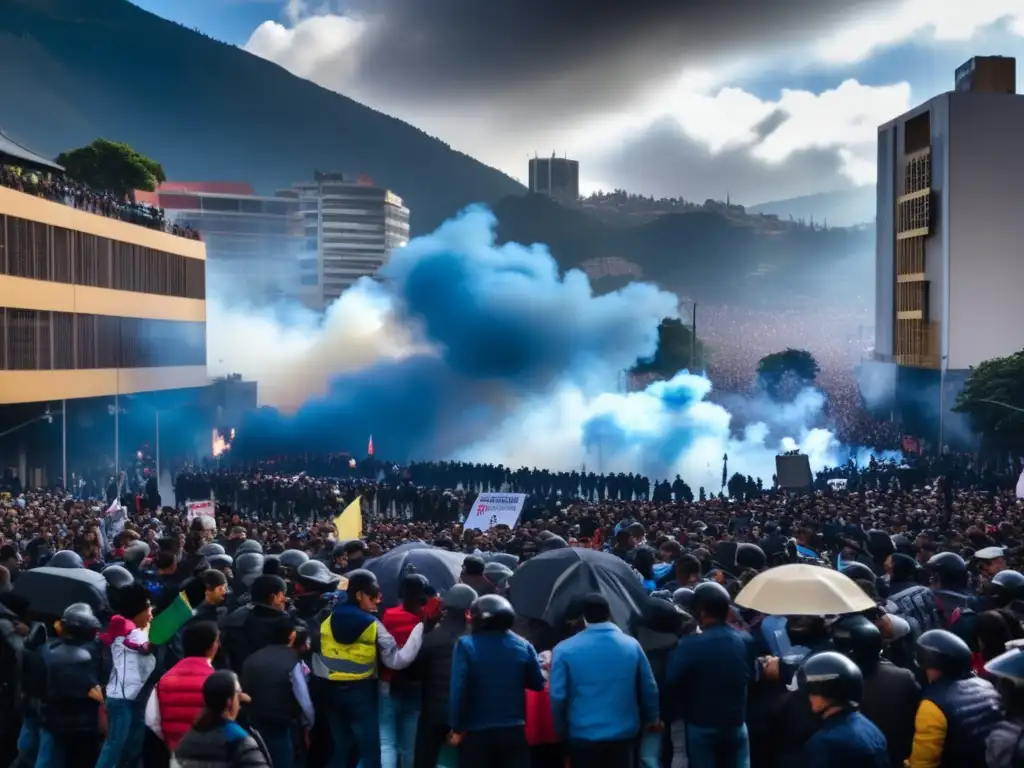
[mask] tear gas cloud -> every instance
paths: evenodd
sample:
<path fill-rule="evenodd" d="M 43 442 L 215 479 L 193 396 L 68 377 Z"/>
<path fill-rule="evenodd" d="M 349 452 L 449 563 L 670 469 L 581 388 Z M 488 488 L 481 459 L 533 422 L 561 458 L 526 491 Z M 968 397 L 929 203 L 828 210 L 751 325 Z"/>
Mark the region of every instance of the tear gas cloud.
<path fill-rule="evenodd" d="M 371 433 L 380 456 L 396 460 L 454 459 L 570 470 L 641 472 L 653 477 L 682 475 L 692 487 L 719 488 L 722 454 L 729 454 L 729 469 L 770 481 L 777 452 L 801 448 L 816 468 L 845 461 L 851 454 L 826 430 L 811 427 L 825 403 L 822 394 L 808 389 L 789 405 L 757 406 L 757 418 L 737 433 L 729 410 L 705 400 L 712 386 L 706 377 L 685 372 L 635 393 L 618 393 L 621 372 L 655 353 L 660 320 L 677 316 L 677 296 L 639 282 L 611 294 L 595 296 L 584 273 L 572 270 L 562 275 L 545 245 L 495 244 L 495 217 L 485 208 L 471 207 L 433 233 L 394 251 L 378 282 L 363 278 L 331 306 L 322 322 L 311 313 L 227 308 L 211 296 L 208 320 L 211 374 L 237 373 L 259 382 L 261 404 L 276 406 L 251 413 L 240 426 L 232 453 L 238 456 L 347 451 L 360 456 Z"/>

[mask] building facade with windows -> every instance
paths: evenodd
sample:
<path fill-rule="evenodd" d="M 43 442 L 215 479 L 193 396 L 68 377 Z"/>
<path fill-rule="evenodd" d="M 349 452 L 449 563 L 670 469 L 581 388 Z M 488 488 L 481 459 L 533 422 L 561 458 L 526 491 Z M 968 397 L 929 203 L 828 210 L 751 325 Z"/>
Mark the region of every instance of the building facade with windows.
<path fill-rule="evenodd" d="M 912 381 L 921 390 L 930 372 L 936 379 L 940 414 L 947 413 L 969 368 L 986 360 L 1012 354 L 1024 348 L 1024 218 L 1019 214 L 1024 201 L 1024 154 L 1019 149 L 1024 130 L 1024 96 L 1016 94 L 1014 61 L 1001 57 L 975 57 L 957 70 L 954 90 L 935 97 L 878 128 L 875 360 L 892 365 L 894 378 Z"/>
<path fill-rule="evenodd" d="M 0 406 L 206 386 L 206 366 L 205 244 L 88 213 L 0 187 Z"/>
<path fill-rule="evenodd" d="M 532 193 L 547 195 L 564 203 L 576 203 L 579 198 L 579 161 L 553 156 L 549 158 L 541 158 L 537 157 L 530 159 L 528 171 L 529 189 Z"/>
<path fill-rule="evenodd" d="M 166 182 L 154 193 L 136 193 L 137 199 L 164 209 L 167 219 L 182 226 L 189 226 L 199 232 L 206 246 L 208 293 L 222 302 L 262 305 L 280 299 L 294 299 L 302 290 L 300 267 L 306 245 L 296 199 L 290 197 L 257 195 L 250 184 L 227 182 Z M 315 258 L 315 244 L 311 255 Z"/>
<path fill-rule="evenodd" d="M 405 245 L 409 239 L 409 210 L 400 197 L 389 190 L 375 186 L 370 178 L 363 176 L 352 178 L 342 174 L 317 172 L 313 181 L 294 185 L 291 190 L 298 202 L 298 210 L 307 244 L 306 257 L 300 269 L 300 279 L 307 294 L 307 305 L 318 310 L 324 310 L 361 277 L 374 275 L 386 261 L 391 250 Z M 315 241 L 316 247 L 316 287 L 312 286 L 312 260 L 308 258 L 309 248 Z"/>

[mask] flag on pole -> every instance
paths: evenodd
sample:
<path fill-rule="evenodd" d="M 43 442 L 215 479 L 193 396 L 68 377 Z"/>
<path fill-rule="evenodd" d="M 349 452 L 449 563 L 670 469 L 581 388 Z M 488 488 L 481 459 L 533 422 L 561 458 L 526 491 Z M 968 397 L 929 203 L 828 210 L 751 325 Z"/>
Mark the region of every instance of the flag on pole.
<path fill-rule="evenodd" d="M 357 496 L 334 520 L 334 525 L 338 541 L 361 539 L 363 530 L 361 506 L 361 497 Z"/>
<path fill-rule="evenodd" d="M 192 618 L 194 612 L 184 592 L 180 592 L 171 604 L 152 619 L 149 630 L 149 640 L 152 645 L 163 645 L 170 641 L 184 624 Z"/>
<path fill-rule="evenodd" d="M 371 434 L 369 438 L 367 453 L 371 458 L 374 454 L 374 446 L 373 439 Z"/>

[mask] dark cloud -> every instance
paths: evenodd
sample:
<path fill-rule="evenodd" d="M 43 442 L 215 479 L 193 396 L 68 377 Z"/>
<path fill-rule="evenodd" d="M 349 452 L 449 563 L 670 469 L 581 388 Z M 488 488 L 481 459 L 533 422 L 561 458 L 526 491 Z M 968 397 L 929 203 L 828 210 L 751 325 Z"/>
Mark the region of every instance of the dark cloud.
<path fill-rule="evenodd" d="M 840 172 L 840 162 L 834 150 L 807 150 L 793 154 L 783 163 L 772 166 L 752 157 L 745 147 L 710 154 L 706 147 L 687 136 L 669 118 L 654 124 L 616 151 L 595 157 L 583 157 L 580 161 L 593 168 L 587 172 L 590 178 L 614 180 L 614 186 L 660 197 L 680 197 L 702 203 L 706 198 L 725 199 L 728 194 L 734 202 L 752 203 L 789 198 L 804 194 L 809 190 L 845 188 L 851 182 Z"/>
<path fill-rule="evenodd" d="M 404 99 L 495 99 L 519 109 L 531 109 L 531 123 L 539 113 L 584 110 L 602 104 L 621 102 L 678 73 L 683 66 L 709 65 L 802 42 L 866 9 L 888 6 L 893 0 L 350 0 L 343 10 L 351 15 L 366 14 L 378 20 L 360 46 L 362 85 L 382 89 L 390 96 Z"/>

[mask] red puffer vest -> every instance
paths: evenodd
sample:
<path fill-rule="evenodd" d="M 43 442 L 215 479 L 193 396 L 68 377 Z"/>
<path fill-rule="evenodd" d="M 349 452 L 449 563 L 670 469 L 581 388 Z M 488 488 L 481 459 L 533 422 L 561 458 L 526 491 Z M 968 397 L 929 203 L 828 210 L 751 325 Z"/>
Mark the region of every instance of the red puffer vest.
<path fill-rule="evenodd" d="M 203 707 L 202 689 L 206 679 L 215 671 L 206 657 L 187 657 L 176 664 L 157 683 L 156 690 L 158 698 L 162 731 L 164 740 L 171 752 L 175 750 L 180 740 L 191 727 Z"/>
<path fill-rule="evenodd" d="M 419 616 L 406 610 L 402 606 L 385 609 L 380 621 L 395 639 L 399 647 L 404 647 L 413 630 L 421 620 Z M 395 679 L 396 672 L 380 665 L 379 672 L 381 680 L 389 683 Z"/>

